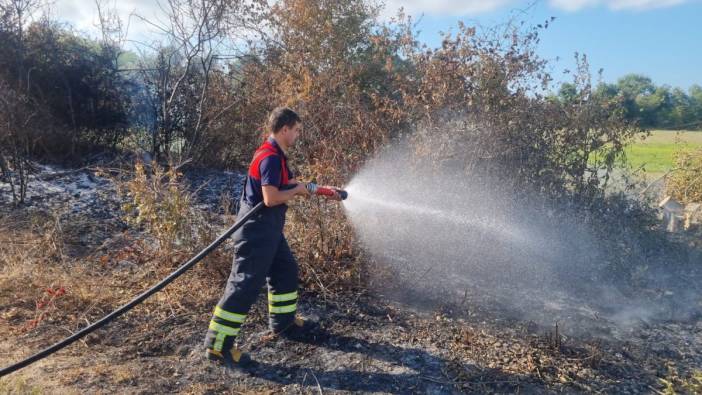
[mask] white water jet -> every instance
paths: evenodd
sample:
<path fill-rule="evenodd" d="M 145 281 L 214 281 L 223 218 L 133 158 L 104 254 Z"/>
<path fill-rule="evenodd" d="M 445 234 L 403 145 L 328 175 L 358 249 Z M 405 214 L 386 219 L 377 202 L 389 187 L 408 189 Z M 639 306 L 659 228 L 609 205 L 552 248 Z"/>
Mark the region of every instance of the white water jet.
<path fill-rule="evenodd" d="M 410 152 L 398 145 L 367 163 L 346 188 L 350 196 L 343 204 L 362 245 L 375 261 L 391 270 L 395 279 L 377 292 L 409 302 L 428 299 L 440 302 L 468 298 L 469 308 L 507 311 L 518 317 L 551 326 L 556 321 L 571 322 L 583 329 L 593 322 L 610 326 L 625 312 L 638 311 L 637 316 L 643 322 L 653 315 L 649 307 L 626 297 L 616 287 L 602 283 L 602 253 L 594 233 L 577 217 L 551 216 L 555 209 L 536 208 L 523 194 L 456 169 L 446 169 L 430 172 L 408 165 Z M 636 321 L 628 318 L 626 325 Z"/>

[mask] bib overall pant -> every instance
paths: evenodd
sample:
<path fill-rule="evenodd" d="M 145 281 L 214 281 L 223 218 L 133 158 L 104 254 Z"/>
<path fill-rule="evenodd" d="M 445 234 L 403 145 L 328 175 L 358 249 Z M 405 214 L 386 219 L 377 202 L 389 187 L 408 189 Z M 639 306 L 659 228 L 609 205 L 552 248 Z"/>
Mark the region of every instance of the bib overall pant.
<path fill-rule="evenodd" d="M 297 307 L 298 265 L 283 234 L 283 230 L 287 208 L 285 204 L 272 207 L 264 207 L 233 234 L 234 254 L 233 266 L 223 295 L 216 305 L 205 340 L 205 347 L 219 352 L 231 349 L 250 308 L 257 298 L 265 282 L 268 286 L 269 326 L 276 334 L 293 324 Z M 247 203 L 242 201 L 239 215 L 244 215 L 253 208 Z"/>

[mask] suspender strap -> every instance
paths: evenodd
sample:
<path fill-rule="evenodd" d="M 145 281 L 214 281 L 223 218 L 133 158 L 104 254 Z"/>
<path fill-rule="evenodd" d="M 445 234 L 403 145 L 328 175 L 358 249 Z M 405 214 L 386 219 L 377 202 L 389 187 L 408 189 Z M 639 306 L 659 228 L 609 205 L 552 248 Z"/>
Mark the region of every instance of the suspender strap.
<path fill-rule="evenodd" d="M 248 175 L 257 180 L 261 180 L 260 163 L 266 158 L 275 155 L 279 156 L 281 163 L 281 181 L 279 187 L 289 184 L 289 176 L 284 156 L 279 154 L 275 146 L 272 145 L 269 141 L 265 141 L 262 146 L 257 149 L 249 168 Z"/>

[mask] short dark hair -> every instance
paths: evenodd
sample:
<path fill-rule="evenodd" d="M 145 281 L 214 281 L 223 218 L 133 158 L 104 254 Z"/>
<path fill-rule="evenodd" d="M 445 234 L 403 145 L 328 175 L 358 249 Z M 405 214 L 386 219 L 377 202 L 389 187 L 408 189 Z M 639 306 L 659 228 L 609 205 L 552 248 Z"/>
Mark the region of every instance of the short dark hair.
<path fill-rule="evenodd" d="M 270 115 L 268 119 L 268 130 L 273 133 L 276 133 L 285 126 L 291 127 L 295 125 L 297 122 L 301 122 L 301 120 L 297 113 L 291 109 L 287 107 L 278 107 L 273 110 Z"/>

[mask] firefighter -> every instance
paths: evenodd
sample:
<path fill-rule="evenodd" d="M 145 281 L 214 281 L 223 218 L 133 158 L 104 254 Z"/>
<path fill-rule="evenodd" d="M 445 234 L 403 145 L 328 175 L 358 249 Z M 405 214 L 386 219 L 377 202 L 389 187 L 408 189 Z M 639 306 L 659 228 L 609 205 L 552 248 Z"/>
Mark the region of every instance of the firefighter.
<path fill-rule="evenodd" d="M 235 342 L 248 311 L 257 298 L 264 282 L 268 287 L 269 326 L 273 334 L 292 340 L 302 338 L 317 325 L 296 316 L 298 295 L 298 268 L 297 263 L 283 234 L 283 230 L 288 201 L 298 196 L 308 197 L 310 193 L 304 183 L 298 183 L 288 165 L 285 153 L 295 142 L 302 129 L 301 118 L 292 110 L 281 106 L 270 114 L 267 127 L 270 134 L 266 141 L 254 153 L 240 202 L 239 216 L 243 215 L 259 203 L 264 202 L 264 207 L 233 234 L 234 252 L 233 266 L 223 295 L 215 307 L 205 340 L 207 358 L 224 363 L 227 367 L 239 367 L 247 365 L 252 360 L 237 347 Z M 335 191 L 328 199 L 341 200 L 340 195 Z"/>

